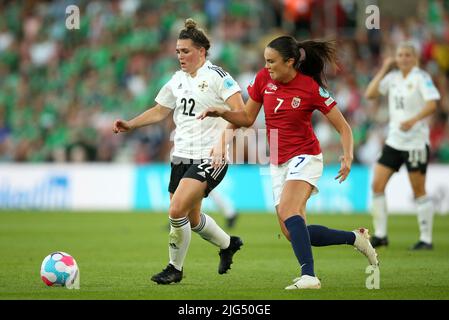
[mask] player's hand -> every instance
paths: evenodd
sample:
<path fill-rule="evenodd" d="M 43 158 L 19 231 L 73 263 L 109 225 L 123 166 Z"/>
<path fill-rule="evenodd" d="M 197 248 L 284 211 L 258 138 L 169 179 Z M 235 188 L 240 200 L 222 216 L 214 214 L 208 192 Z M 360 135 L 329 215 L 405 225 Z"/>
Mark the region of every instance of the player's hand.
<path fill-rule="evenodd" d="M 395 58 L 391 57 L 386 57 L 383 62 L 382 67 L 385 71 L 388 71 L 395 66 L 396 62 Z"/>
<path fill-rule="evenodd" d="M 341 156 L 340 158 L 341 166 L 337 176 L 336 175 L 335 180 L 339 179 L 339 183 L 341 183 L 346 180 L 350 172 L 352 161 L 352 159 L 344 156 Z"/>
<path fill-rule="evenodd" d="M 202 120 L 207 117 L 221 117 L 225 111 L 225 109 L 220 107 L 209 107 L 209 108 L 201 113 L 197 118 L 198 119 Z"/>
<path fill-rule="evenodd" d="M 131 126 L 128 121 L 122 120 L 116 120 L 114 123 L 113 128 L 113 132 L 116 133 L 122 132 L 126 132 L 132 129 Z"/>
<path fill-rule="evenodd" d="M 400 124 L 400 129 L 403 131 L 407 131 L 411 129 L 416 123 L 416 120 L 412 119 L 405 121 Z"/>
<path fill-rule="evenodd" d="M 224 148 L 218 145 L 218 146 L 213 147 L 210 153 L 211 160 L 211 164 L 213 167 L 215 169 L 222 165 L 226 163 L 226 148 Z"/>

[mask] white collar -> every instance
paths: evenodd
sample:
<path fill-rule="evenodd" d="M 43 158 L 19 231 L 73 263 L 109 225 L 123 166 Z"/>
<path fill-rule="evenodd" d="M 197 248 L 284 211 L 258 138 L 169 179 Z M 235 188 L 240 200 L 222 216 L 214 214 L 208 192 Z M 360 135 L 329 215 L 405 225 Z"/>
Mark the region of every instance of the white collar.
<path fill-rule="evenodd" d="M 196 76 L 194 77 L 192 77 L 189 73 L 185 72 L 186 75 L 193 79 L 200 75 L 200 74 L 204 72 L 205 69 L 206 71 L 208 67 L 212 66 L 212 64 L 209 60 L 205 60 L 205 62 L 196 72 Z"/>

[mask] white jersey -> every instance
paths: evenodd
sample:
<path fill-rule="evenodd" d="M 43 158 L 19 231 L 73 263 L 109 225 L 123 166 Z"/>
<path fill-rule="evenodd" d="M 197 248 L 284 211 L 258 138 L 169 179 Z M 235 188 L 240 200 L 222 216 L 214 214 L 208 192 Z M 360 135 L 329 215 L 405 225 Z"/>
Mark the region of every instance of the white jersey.
<path fill-rule="evenodd" d="M 220 138 L 223 131 L 227 125 L 227 121 L 219 117 L 216 118 L 208 117 L 202 120 L 196 118 L 209 107 L 218 106 L 224 107 L 230 109 L 225 102 L 228 98 L 237 92 L 241 91 L 240 87 L 233 78 L 219 67 L 213 65 L 210 61 L 206 61 L 202 67 L 198 69 L 195 77 L 181 70 L 176 72 L 172 77 L 170 81 L 165 84 L 156 97 L 155 101 L 162 106 L 174 109 L 173 119 L 176 125 L 176 131 L 174 139 L 174 150 L 172 156 L 175 156 L 192 159 L 198 159 L 209 158 L 211 150 Z"/>
<path fill-rule="evenodd" d="M 427 118 L 417 122 L 410 130 L 406 131 L 400 130 L 400 124 L 405 121 L 410 119 L 419 113 L 425 106 L 426 101 L 435 100 L 440 100 L 440 95 L 429 74 L 415 66 L 404 79 L 400 70 L 394 70 L 388 73 L 381 81 L 379 85 L 379 92 L 383 95 L 388 95 L 389 114 L 390 118 L 389 123 L 389 131 L 386 144 L 398 150 L 407 151 L 425 148 L 425 144 L 429 144 L 429 128 Z"/>

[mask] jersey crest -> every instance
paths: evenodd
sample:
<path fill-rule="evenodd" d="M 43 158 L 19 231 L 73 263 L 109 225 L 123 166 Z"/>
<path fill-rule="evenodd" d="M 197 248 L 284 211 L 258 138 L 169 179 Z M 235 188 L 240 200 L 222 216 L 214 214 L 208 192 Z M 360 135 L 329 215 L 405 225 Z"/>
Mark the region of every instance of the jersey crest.
<path fill-rule="evenodd" d="M 202 83 L 198 85 L 198 87 L 202 92 L 206 91 L 208 87 L 208 83 L 204 80 L 203 82 L 202 80 Z"/>
<path fill-rule="evenodd" d="M 297 108 L 299 107 L 301 102 L 301 98 L 297 97 L 294 97 L 292 100 L 291 104 L 292 108 L 296 109 Z"/>

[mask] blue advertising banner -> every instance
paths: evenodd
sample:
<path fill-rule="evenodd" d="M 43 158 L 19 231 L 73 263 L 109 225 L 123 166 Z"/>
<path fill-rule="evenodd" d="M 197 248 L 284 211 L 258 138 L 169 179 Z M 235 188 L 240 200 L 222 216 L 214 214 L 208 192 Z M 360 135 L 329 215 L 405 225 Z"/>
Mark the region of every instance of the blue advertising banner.
<path fill-rule="evenodd" d="M 323 174 L 318 183 L 319 193 L 311 197 L 308 202 L 308 210 L 312 212 L 329 213 L 339 212 L 340 213 L 367 213 L 369 209 L 368 205 L 369 201 L 370 188 L 369 184 L 370 180 L 370 171 L 368 167 L 357 165 L 352 165 L 350 174 L 346 180 L 340 184 L 335 178 L 340 168 L 340 165 L 327 165 L 324 169 Z"/>
<path fill-rule="evenodd" d="M 169 205 L 169 200 L 168 185 L 170 177 L 170 164 L 154 164 L 148 165 L 136 166 L 135 173 L 134 209 L 141 210 L 167 210 Z"/>
<path fill-rule="evenodd" d="M 320 191 L 317 195 L 312 196 L 308 203 L 308 212 L 333 213 L 364 213 L 368 211 L 369 181 L 369 168 L 362 166 L 354 165 L 348 179 L 340 184 L 334 179 L 339 169 L 339 165 L 327 165 L 324 170 L 323 175 L 318 184 Z M 213 192 L 219 193 L 226 201 L 230 201 L 237 211 L 274 212 L 271 182 L 268 166 L 248 165 L 230 165 L 227 175 L 221 183 Z M 168 184 L 170 177 L 170 164 L 153 164 L 149 165 L 136 167 L 135 176 L 134 209 L 141 210 L 153 210 L 164 211 L 168 209 L 169 203 Z M 209 196 L 203 203 L 203 210 L 217 210 L 216 205 Z"/>
<path fill-rule="evenodd" d="M 0 208 L 31 209 L 68 209 L 70 202 L 70 177 L 63 174 L 52 174 L 48 173 L 48 174 L 31 181 L 25 185 L 17 185 L 7 179 L 0 179 Z"/>

